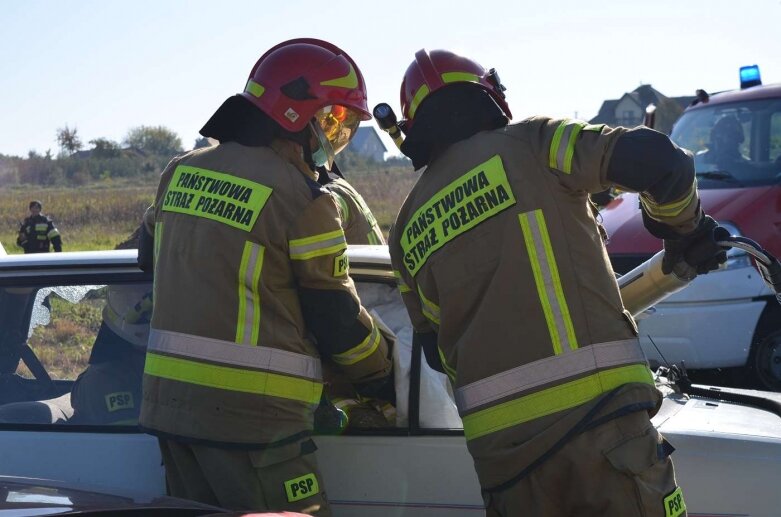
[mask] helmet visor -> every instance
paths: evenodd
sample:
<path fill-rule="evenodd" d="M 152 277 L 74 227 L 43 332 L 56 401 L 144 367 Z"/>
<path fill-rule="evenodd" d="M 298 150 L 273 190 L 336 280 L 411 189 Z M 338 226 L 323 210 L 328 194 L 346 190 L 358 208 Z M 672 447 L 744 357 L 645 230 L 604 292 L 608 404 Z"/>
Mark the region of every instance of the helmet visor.
<path fill-rule="evenodd" d="M 322 131 L 333 151 L 333 155 L 336 155 L 346 147 L 355 134 L 363 114 L 348 107 L 337 105 L 331 105 L 320 109 L 316 112 L 314 117 L 316 122 Z"/>

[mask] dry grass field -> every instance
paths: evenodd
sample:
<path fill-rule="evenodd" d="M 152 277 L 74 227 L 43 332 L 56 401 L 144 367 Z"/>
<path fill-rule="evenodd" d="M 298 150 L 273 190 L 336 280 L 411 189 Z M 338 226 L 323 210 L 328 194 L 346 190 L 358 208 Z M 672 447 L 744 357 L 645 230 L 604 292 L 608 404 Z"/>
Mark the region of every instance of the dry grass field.
<path fill-rule="evenodd" d="M 30 200 L 37 199 L 43 203 L 43 212 L 52 217 L 62 236 L 64 251 L 75 251 L 112 249 L 137 227 L 144 211 L 152 202 L 157 188 L 157 183 L 142 184 L 109 182 L 85 187 L 71 188 L 12 187 L 0 190 L 0 241 L 8 253 L 22 253 L 15 243 L 19 225 L 28 212 L 27 207 Z M 357 172 L 346 177 L 362 195 L 372 210 L 386 235 L 402 203 L 418 176 L 408 168 L 394 167 L 370 172 Z"/>
<path fill-rule="evenodd" d="M 43 212 L 53 219 L 62 236 L 64 251 L 77 251 L 111 249 L 129 235 L 139 224 L 144 211 L 153 201 L 156 185 L 151 183 L 144 185 L 107 183 L 99 185 L 71 188 L 49 188 L 19 187 L 7 188 L 0 192 L 0 240 L 8 253 L 21 253 L 21 249 L 15 245 L 19 225 L 28 213 L 27 208 L 30 200 L 37 199 L 43 203 Z"/>

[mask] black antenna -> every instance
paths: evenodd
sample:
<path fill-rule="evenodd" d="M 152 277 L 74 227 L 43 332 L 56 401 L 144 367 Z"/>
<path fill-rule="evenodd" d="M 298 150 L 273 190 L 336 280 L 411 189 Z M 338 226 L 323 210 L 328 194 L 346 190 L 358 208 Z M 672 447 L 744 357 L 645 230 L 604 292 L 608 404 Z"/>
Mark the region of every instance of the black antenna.
<path fill-rule="evenodd" d="M 665 363 L 668 369 L 669 368 L 673 368 L 663 355 L 653 340 L 650 335 L 646 335 L 658 353 Z"/>

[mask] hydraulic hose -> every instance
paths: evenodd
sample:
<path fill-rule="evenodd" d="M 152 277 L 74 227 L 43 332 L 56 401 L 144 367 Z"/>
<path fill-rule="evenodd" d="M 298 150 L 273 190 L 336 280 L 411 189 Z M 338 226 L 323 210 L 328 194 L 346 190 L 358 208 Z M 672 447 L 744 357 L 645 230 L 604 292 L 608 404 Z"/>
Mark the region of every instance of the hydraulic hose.
<path fill-rule="evenodd" d="M 778 259 L 771 254 L 756 242 L 746 237 L 730 236 L 718 239 L 715 243 L 721 246 L 741 249 L 750 255 L 754 258 L 758 269 L 766 284 L 772 289 L 779 304 L 781 304 L 781 264 Z"/>

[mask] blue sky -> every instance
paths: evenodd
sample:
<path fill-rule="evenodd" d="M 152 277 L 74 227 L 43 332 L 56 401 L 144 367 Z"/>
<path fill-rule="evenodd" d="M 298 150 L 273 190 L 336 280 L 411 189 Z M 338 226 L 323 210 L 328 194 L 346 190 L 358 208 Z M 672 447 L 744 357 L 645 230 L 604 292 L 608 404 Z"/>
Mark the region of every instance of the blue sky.
<path fill-rule="evenodd" d="M 765 83 L 781 82 L 780 0 L 724 1 L 663 0 L 654 2 L 559 0 L 469 2 L 437 0 L 357 1 L 262 0 L 242 1 L 159 0 L 109 1 L 3 0 L 0 9 L 0 154 L 25 155 L 29 149 L 57 152 L 56 129 L 65 125 L 76 127 L 84 143 L 99 136 L 121 141 L 129 128 L 140 125 L 165 125 L 178 133 L 186 147 L 191 147 L 201 126 L 225 98 L 242 89 L 252 64 L 267 48 L 286 39 L 306 36 L 331 40 L 354 57 L 367 80 L 370 106 L 385 100 L 398 111 L 398 91 L 402 75 L 418 48 L 446 48 L 468 55 L 487 68 L 495 66 L 508 89 L 508 99 L 517 121 L 531 115 L 594 117 L 603 99 L 616 98 L 645 82 L 669 96 L 692 94 L 698 88 L 715 91 L 737 87 L 739 66 L 759 63 Z"/>

